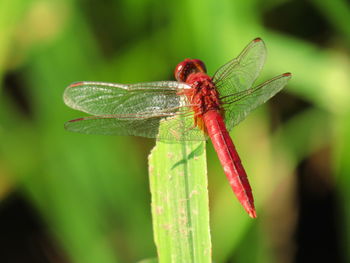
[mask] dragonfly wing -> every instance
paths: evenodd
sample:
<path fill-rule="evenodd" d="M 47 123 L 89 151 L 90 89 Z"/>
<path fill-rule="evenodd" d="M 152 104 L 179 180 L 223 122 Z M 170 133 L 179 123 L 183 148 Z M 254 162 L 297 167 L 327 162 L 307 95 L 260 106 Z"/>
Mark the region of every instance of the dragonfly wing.
<path fill-rule="evenodd" d="M 67 87 L 64 93 L 64 101 L 69 107 L 94 115 L 124 115 L 124 116 L 141 114 L 144 116 L 153 116 L 174 111 L 178 108 L 186 105 L 187 101 L 185 97 L 177 94 L 181 89 L 190 88 L 187 84 L 174 81 L 158 81 L 160 82 L 140 83 L 127 85 L 114 83 L 94 82 L 77 82 Z"/>
<path fill-rule="evenodd" d="M 240 91 L 248 89 L 251 87 L 261 71 L 266 59 L 266 48 L 264 42 L 259 38 L 252 41 L 241 53 L 238 57 L 230 61 L 226 64 L 219 68 L 212 78 L 217 87 L 221 98 Z"/>
<path fill-rule="evenodd" d="M 126 118 L 122 116 L 115 115 L 107 116 L 95 116 L 82 118 L 70 121 L 65 124 L 65 128 L 69 131 L 90 134 L 117 135 L 128 135 L 139 136 L 149 138 L 155 138 L 162 141 L 200 141 L 208 139 L 202 130 L 194 126 L 194 120 L 192 112 L 187 113 L 189 114 L 185 114 L 156 116 L 144 118 L 142 117 Z"/>
<path fill-rule="evenodd" d="M 237 93 L 231 96 L 229 96 L 223 99 L 224 110 L 225 114 L 225 122 L 228 130 L 230 130 L 236 125 L 244 119 L 249 113 L 260 105 L 264 103 L 272 97 L 282 89 L 287 83 L 291 77 L 291 73 L 285 73 L 263 83 L 258 86 Z"/>
<path fill-rule="evenodd" d="M 195 126 L 193 113 L 189 115 L 182 115 L 165 119 L 161 123 L 161 128 L 159 133 L 156 138 L 161 141 L 203 141 L 208 139 L 208 136 L 201 130 Z"/>

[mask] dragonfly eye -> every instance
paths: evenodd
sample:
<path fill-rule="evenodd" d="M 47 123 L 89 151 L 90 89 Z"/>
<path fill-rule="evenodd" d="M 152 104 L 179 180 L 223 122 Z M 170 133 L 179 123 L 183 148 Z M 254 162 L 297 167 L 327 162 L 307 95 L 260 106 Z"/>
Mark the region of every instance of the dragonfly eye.
<path fill-rule="evenodd" d="M 193 73 L 201 72 L 206 73 L 206 68 L 204 64 L 201 60 L 197 59 L 185 59 L 184 61 L 180 63 L 176 66 L 174 74 L 177 81 L 185 82 L 189 75 Z"/>
<path fill-rule="evenodd" d="M 203 63 L 204 62 L 198 59 L 193 59 L 192 61 L 197 69 L 198 69 L 198 72 L 201 72 L 206 73 L 207 72 L 205 64 Z"/>

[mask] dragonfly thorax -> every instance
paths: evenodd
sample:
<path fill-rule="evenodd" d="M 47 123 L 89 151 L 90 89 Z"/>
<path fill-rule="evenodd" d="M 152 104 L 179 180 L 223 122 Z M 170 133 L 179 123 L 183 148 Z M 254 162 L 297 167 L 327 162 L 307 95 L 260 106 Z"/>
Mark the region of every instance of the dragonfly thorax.
<path fill-rule="evenodd" d="M 221 103 L 219 98 L 219 94 L 215 85 L 210 77 L 206 73 L 202 72 L 196 72 L 198 73 L 193 73 L 188 76 L 186 83 L 191 86 L 191 89 L 187 89 L 183 91 L 190 103 L 195 114 L 195 124 L 200 128 L 205 131 L 203 120 L 203 115 L 209 111 L 213 110 L 218 111 L 222 113 Z"/>

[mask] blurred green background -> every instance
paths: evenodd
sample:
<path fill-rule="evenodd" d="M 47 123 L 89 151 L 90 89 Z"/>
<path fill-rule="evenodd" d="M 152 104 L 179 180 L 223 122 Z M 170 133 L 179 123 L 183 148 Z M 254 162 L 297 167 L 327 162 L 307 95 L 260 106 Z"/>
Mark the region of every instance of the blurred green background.
<path fill-rule="evenodd" d="M 268 47 L 268 59 L 260 81 L 288 71 L 293 73 L 293 77 L 286 89 L 264 106 L 255 111 L 231 133 L 249 176 L 256 201 L 258 219 L 252 220 L 247 216 L 234 197 L 210 142 L 208 144 L 209 186 L 213 251 L 213 260 L 218 263 L 229 262 L 350 262 L 350 134 L 350 2 L 339 0 L 279 0 L 165 1 L 109 0 L 105 1 L 87 0 L 0 0 L 0 262 L 74 262 L 90 263 L 133 262 L 157 256 L 153 243 L 147 165 L 147 157 L 155 141 L 133 137 L 116 137 L 70 134 L 63 129 L 64 121 L 85 115 L 65 107 L 62 98 L 64 88 L 73 81 L 89 80 L 127 83 L 162 80 L 172 80 L 175 65 L 186 57 L 199 58 L 205 61 L 209 74 L 213 74 L 217 68 L 237 55 L 254 37 L 261 37 Z"/>

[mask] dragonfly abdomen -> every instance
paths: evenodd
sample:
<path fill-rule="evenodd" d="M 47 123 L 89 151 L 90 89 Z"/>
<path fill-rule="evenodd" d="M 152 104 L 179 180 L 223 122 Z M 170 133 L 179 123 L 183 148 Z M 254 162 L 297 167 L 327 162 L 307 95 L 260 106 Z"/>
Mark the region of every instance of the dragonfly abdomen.
<path fill-rule="evenodd" d="M 218 155 L 218 157 L 223 167 L 225 173 L 228 179 L 232 189 L 240 202 L 251 217 L 255 219 L 256 215 L 253 197 L 250 185 L 245 171 L 241 163 L 241 161 L 230 136 L 227 130 L 222 117 L 219 111 L 212 110 L 207 112 L 203 115 L 203 119 L 206 127 L 207 132 L 211 139 L 214 147 Z"/>

